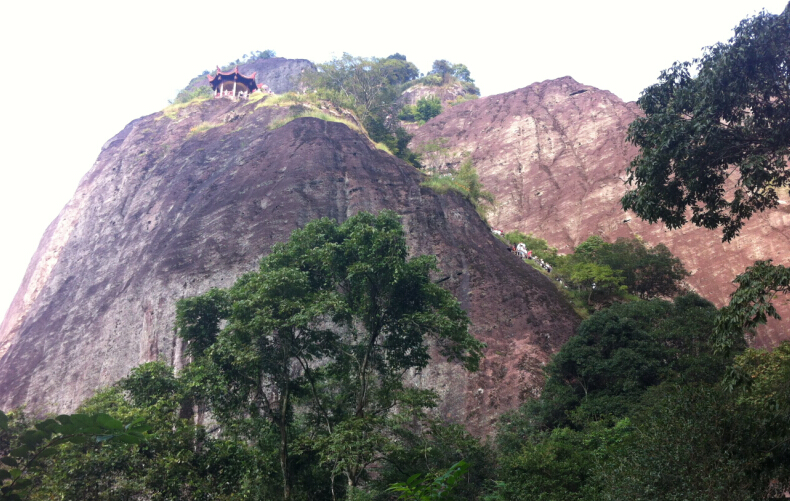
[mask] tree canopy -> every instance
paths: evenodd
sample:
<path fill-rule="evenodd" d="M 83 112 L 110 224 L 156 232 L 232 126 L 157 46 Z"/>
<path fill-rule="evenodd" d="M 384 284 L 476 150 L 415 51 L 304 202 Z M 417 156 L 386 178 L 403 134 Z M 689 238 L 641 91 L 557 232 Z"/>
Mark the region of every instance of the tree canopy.
<path fill-rule="evenodd" d="M 763 12 L 741 22 L 730 40 L 707 48 L 702 57 L 691 62 L 677 63 L 661 73 L 658 83 L 646 88 L 637 103 L 646 116 L 635 119 L 629 127 L 628 140 L 641 150 L 628 169 L 628 183 L 634 186 L 622 199 L 623 208 L 634 210 L 638 216 L 651 222 L 661 221 L 672 229 L 685 225 L 690 210 L 692 224 L 712 229 L 722 227 L 724 241 L 730 241 L 754 213 L 778 206 L 778 193 L 790 185 L 790 11 L 790 4 L 782 14 L 774 15 Z"/>
<path fill-rule="evenodd" d="M 712 229 L 722 227 L 723 241 L 731 241 L 754 213 L 779 206 L 779 195 L 790 186 L 790 8 L 790 3 L 780 15 L 763 13 L 741 21 L 730 41 L 707 48 L 700 59 L 675 65 L 661 73 L 658 83 L 646 89 L 637 103 L 646 115 L 633 121 L 627 138 L 641 150 L 628 169 L 628 181 L 633 187 L 622 199 L 623 208 L 634 210 L 639 217 L 651 222 L 661 221 L 671 228 L 678 228 L 686 223 L 690 211 L 692 224 Z M 771 316 L 780 318 L 771 302 L 777 294 L 787 294 L 790 269 L 767 261 L 757 263 L 735 279 L 739 289 L 732 295 L 730 305 L 723 309 L 717 327 L 721 347 L 727 349 L 730 344 Z"/>
<path fill-rule="evenodd" d="M 429 405 L 430 395 L 417 396 L 403 385 L 403 373 L 426 367 L 430 359 L 426 338 L 432 338 L 443 356 L 462 362 L 467 369 L 476 371 L 484 346 L 467 333 L 468 317 L 450 293 L 432 282 L 430 275 L 436 268 L 435 256 L 408 258 L 404 233 L 397 215 L 386 210 L 376 216 L 362 212 L 340 225 L 326 218 L 312 222 L 294 232 L 288 242 L 274 246 L 270 255 L 262 260 L 259 271 L 245 274 L 228 290 L 212 290 L 202 296 L 182 300 L 178 305 L 178 332 L 208 383 L 203 398 L 220 423 L 228 427 L 244 419 L 254 422 L 253 430 L 270 423 L 277 428 L 284 499 L 291 499 L 292 472 L 289 460 L 295 400 L 301 397 L 319 428 L 325 428 L 326 435 L 310 445 L 355 487 L 387 442 L 377 428 L 397 404 L 417 399 L 417 406 Z"/>

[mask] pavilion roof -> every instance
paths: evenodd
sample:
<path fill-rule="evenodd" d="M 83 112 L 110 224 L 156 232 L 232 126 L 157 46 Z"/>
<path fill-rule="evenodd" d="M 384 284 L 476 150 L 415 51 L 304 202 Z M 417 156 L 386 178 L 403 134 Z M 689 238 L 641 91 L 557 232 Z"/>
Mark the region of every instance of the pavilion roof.
<path fill-rule="evenodd" d="M 238 66 L 237 65 L 233 71 L 226 72 L 222 72 L 218 66 L 217 69 L 217 74 L 208 76 L 209 83 L 215 91 L 221 83 L 232 81 L 236 81 L 243 84 L 251 91 L 258 89 L 258 86 L 255 81 L 256 72 L 254 72 L 250 75 L 244 75 L 239 72 Z"/>

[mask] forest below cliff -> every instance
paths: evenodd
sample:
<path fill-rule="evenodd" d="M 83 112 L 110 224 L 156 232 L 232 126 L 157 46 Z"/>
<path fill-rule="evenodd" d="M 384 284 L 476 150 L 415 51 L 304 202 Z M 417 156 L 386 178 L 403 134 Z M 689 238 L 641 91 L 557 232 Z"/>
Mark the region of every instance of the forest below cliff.
<path fill-rule="evenodd" d="M 5 499 L 396 499 L 760 499 L 787 489 L 790 408 L 785 397 L 790 375 L 790 345 L 783 345 L 771 352 L 747 349 L 743 337 L 724 351 L 714 333 L 718 311 L 709 301 L 682 289 L 683 265 L 664 250 L 648 249 L 639 241 L 610 244 L 592 239 L 551 270 L 572 282 L 579 268 L 622 278 L 623 286 L 602 285 L 580 295 L 593 312 L 543 370 L 546 382 L 540 396 L 501 416 L 495 437 L 476 437 L 434 412 L 438 394 L 404 384 L 404 372 L 424 369 L 430 360 L 429 339 L 450 359 L 475 372 L 483 346 L 467 333 L 468 318 L 453 297 L 429 278 L 435 262 L 428 256 L 407 259 L 403 232 L 396 213 L 360 214 L 340 225 L 326 219 L 312 222 L 262 260 L 260 270 L 243 276 L 230 289 L 216 289 L 178 303 L 178 334 L 187 342 L 191 363 L 178 373 L 162 362 L 148 362 L 85 402 L 76 413 L 34 422 L 21 409 L 0 417 L 0 449 Z M 553 253 L 539 239 L 528 237 L 530 247 L 551 261 Z M 661 256 L 665 266 L 630 266 L 655 260 Z"/>
<path fill-rule="evenodd" d="M 574 336 L 542 367 L 543 389 L 515 410 L 502 414 L 492 436 L 475 436 L 437 412 L 438 392 L 406 384 L 406 377 L 427 369 L 433 355 L 470 372 L 478 371 L 485 346 L 471 334 L 468 314 L 441 283 L 435 256 L 409 256 L 404 228 L 396 212 L 359 213 L 341 224 L 323 217 L 295 231 L 231 286 L 178 301 L 175 325 L 190 362 L 179 371 L 161 361 L 145 363 L 83 403 L 77 412 L 38 419 L 21 409 L 0 414 L 0 499 L 69 499 L 500 500 L 747 500 L 782 498 L 790 487 L 790 343 L 766 352 L 747 346 L 753 329 L 777 314 L 772 302 L 790 292 L 790 269 L 767 261 L 757 262 L 740 275 L 730 304 L 720 309 L 683 286 L 688 271 L 665 247 L 630 238 L 609 242 L 593 235 L 565 256 L 536 236 L 513 232 L 501 236 L 508 246 L 524 243 L 534 259 L 519 260 L 517 266 L 536 266 L 543 279 L 552 280 L 583 319 Z M 622 202 L 643 218 L 676 227 L 689 223 L 720 230 L 730 240 L 752 214 L 777 206 L 777 191 L 788 187 L 790 138 L 790 6 L 780 16 L 763 14 L 744 20 L 729 43 L 710 48 L 698 62 L 673 65 L 638 101 L 646 116 L 634 122 L 628 136 L 641 150 L 628 172 L 632 188 Z M 287 97 L 291 120 L 313 112 L 305 105 L 318 98 L 352 111 L 356 126 L 389 152 L 426 169 L 427 186 L 460 192 L 484 214 L 491 201 L 469 163 L 450 172 L 432 171 L 420 152 L 410 152 L 404 122 L 429 119 L 443 104 L 429 97 L 407 106 L 396 98 L 418 76 L 403 56 L 366 61 L 346 55 L 305 80 L 318 97 Z M 467 68 L 437 60 L 434 83 L 473 84 Z M 735 164 L 740 176 L 732 197 L 725 196 L 724 182 Z"/>

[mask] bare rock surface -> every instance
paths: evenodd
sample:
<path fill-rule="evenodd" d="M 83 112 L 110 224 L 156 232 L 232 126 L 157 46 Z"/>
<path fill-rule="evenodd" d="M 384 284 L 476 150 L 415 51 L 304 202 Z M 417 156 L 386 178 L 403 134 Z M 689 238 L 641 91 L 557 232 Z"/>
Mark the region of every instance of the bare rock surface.
<path fill-rule="evenodd" d="M 420 185 L 423 175 L 406 163 L 377 149 L 368 139 L 343 125 L 304 117 L 270 132 L 267 125 L 288 113 L 287 109 L 221 100 L 209 101 L 137 119 L 106 144 L 94 166 L 83 179 L 76 194 L 47 231 L 0 330 L 0 407 L 7 409 L 26 403 L 31 411 L 70 412 L 100 387 L 113 383 L 139 363 L 160 358 L 178 367 L 182 364 L 182 347 L 173 334 L 176 300 L 217 287 L 229 287 L 240 274 L 253 269 L 274 243 L 288 239 L 291 231 L 323 215 L 341 221 L 358 212 L 391 209 L 401 214 L 412 254 L 437 254 L 443 282 L 459 299 L 472 318 L 472 333 L 489 345 L 480 373 L 468 374 L 436 357 L 428 369 L 412 376 L 415 383 L 434 388 L 442 395 L 440 413 L 478 433 L 487 432 L 498 414 L 539 393 L 542 386 L 540 367 L 574 332 L 579 320 L 551 281 L 517 259 L 493 235 L 468 202 L 457 194 L 440 195 Z"/>
<path fill-rule="evenodd" d="M 315 64 L 305 59 L 290 59 L 279 57 L 259 59 L 238 66 L 239 72 L 245 75 L 256 73 L 255 79 L 257 84 L 266 84 L 273 93 L 280 94 L 297 90 L 303 73 L 316 71 Z M 203 75 L 193 79 L 187 86 L 185 90 L 192 91 L 200 87 L 209 85 L 207 76 Z"/>
<path fill-rule="evenodd" d="M 454 82 L 449 84 L 438 86 L 431 86 L 423 84 L 416 84 L 406 89 L 401 95 L 400 100 L 403 104 L 415 105 L 421 99 L 430 96 L 438 97 L 441 102 L 443 107 L 447 107 L 450 103 L 466 96 L 471 93 L 459 82 Z"/>
<path fill-rule="evenodd" d="M 507 231 L 519 230 L 545 239 L 562 252 L 568 252 L 591 235 L 600 235 L 608 240 L 639 235 L 651 244 L 665 243 L 692 274 L 687 282 L 702 295 L 720 306 L 727 303 L 734 286 L 731 281 L 755 260 L 772 258 L 779 264 L 790 264 L 790 207 L 785 193 L 778 209 L 754 216 L 738 237 L 728 244 L 721 242 L 721 233 L 691 226 L 672 231 L 659 224 L 651 225 L 622 210 L 619 201 L 626 189 L 624 183 L 626 168 L 638 151 L 626 141 L 627 127 L 640 111 L 635 103 L 626 103 L 610 92 L 578 83 L 569 76 L 530 85 L 521 89 L 460 104 L 447 110 L 418 129 L 411 144 L 412 148 L 445 138 L 450 157 L 459 158 L 462 152 L 469 152 L 484 184 L 497 197 L 498 209 L 490 218 L 492 225 Z M 756 345 L 773 346 L 790 337 L 788 322 L 771 322 L 755 339 Z M 778 304 L 783 317 L 790 320 L 790 306 Z"/>

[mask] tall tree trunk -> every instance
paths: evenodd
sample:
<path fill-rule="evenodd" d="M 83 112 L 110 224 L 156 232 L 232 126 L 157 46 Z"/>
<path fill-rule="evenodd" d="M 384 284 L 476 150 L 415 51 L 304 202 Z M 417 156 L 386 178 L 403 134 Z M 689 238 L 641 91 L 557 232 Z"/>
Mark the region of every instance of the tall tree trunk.
<path fill-rule="evenodd" d="M 279 420 L 278 424 L 280 433 L 281 444 L 280 445 L 280 461 L 283 480 L 283 501 L 290 501 L 291 495 L 290 475 L 288 461 L 288 446 L 287 421 L 287 414 L 289 402 L 289 385 L 286 383 L 284 394 L 281 403 Z"/>
<path fill-rule="evenodd" d="M 364 409 L 366 404 L 368 387 L 367 375 L 370 358 L 375 347 L 375 344 L 380 331 L 377 327 L 375 331 L 370 333 L 370 337 L 362 363 L 359 371 L 360 377 L 360 391 L 358 396 L 356 412 L 355 413 L 356 417 L 364 417 Z"/>

